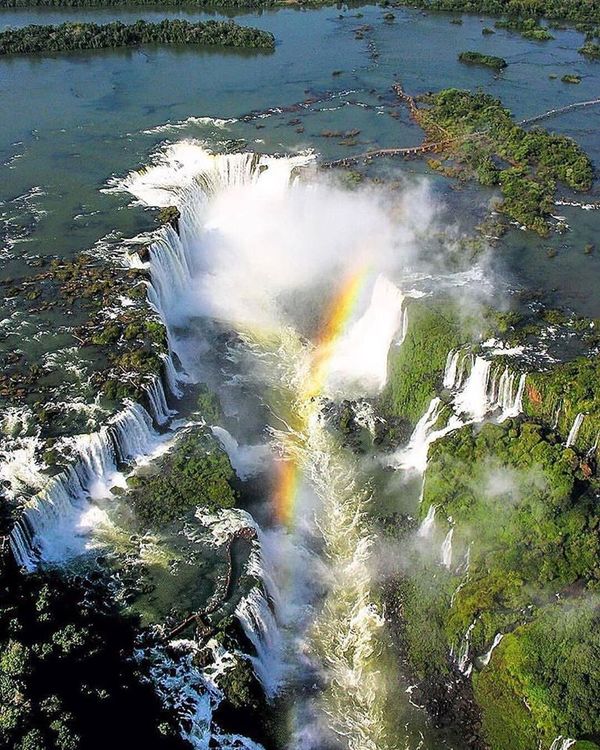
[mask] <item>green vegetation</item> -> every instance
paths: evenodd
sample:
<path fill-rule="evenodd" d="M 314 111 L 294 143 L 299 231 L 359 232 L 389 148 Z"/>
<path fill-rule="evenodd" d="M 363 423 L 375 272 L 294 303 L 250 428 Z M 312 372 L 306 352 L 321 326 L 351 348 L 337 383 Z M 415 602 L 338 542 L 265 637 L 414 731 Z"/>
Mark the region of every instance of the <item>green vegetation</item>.
<path fill-rule="evenodd" d="M 129 501 L 139 520 L 144 526 L 159 529 L 181 518 L 187 513 L 200 506 L 213 510 L 234 507 L 238 495 L 233 487 L 236 480 L 234 471 L 227 455 L 209 431 L 196 431 L 181 438 L 173 450 L 167 454 L 158 462 L 152 474 L 138 474 L 128 479 Z"/>
<path fill-rule="evenodd" d="M 436 585 L 428 585 L 426 571 L 412 575 L 405 607 L 420 633 L 411 639 L 416 654 L 410 658 L 416 673 L 446 669 L 437 643 L 451 644 L 457 653 L 470 626 L 470 657 L 484 654 L 498 632 L 507 634 L 489 664 L 474 679 L 477 699 L 483 712 L 484 732 L 493 750 L 525 749 L 549 745 L 557 735 L 580 737 L 599 733 L 600 719 L 590 707 L 598 704 L 595 680 L 600 670 L 600 649 L 594 640 L 599 616 L 597 606 L 589 609 L 584 591 L 594 592 L 600 587 L 600 516 L 597 509 L 598 482 L 585 471 L 586 464 L 550 428 L 522 420 L 509 420 L 501 424 L 485 424 L 478 432 L 468 425 L 431 445 L 421 510 L 424 515 L 432 503 L 437 507 L 439 543 L 448 527 L 443 518 L 452 517 L 454 526 L 453 549 L 454 571 L 467 547 L 470 551 L 469 575 L 456 579 L 456 573 L 448 573 L 450 584 L 441 577 Z M 567 601 L 562 609 L 553 604 L 558 593 Z M 448 589 L 455 588 L 450 607 Z"/>
<path fill-rule="evenodd" d="M 23 574 L 8 564 L 0 564 L 0 747 L 18 750 L 103 750 L 107 747 L 150 747 L 159 750 L 183 750 L 188 745 L 180 740 L 169 716 L 163 709 L 150 683 L 143 680 L 144 666 L 135 660 L 137 622 L 119 616 L 109 592 L 101 586 L 74 579 L 68 580 L 56 573 Z"/>
<path fill-rule="evenodd" d="M 507 62 L 502 58 L 473 51 L 460 52 L 458 56 L 459 61 L 466 64 L 477 65 L 488 67 L 498 71 L 507 67 Z"/>
<path fill-rule="evenodd" d="M 592 707 L 600 705 L 600 646 L 597 635 L 600 624 L 600 608 L 596 600 L 582 600 L 550 606 L 542 610 L 534 622 L 521 626 L 504 638 L 493 657 L 491 664 L 474 679 L 476 697 L 483 710 L 483 731 L 494 750 L 527 750 L 538 745 L 536 739 L 541 736 L 549 747 L 559 727 L 563 736 L 576 737 L 600 734 L 600 716 Z M 588 743 L 581 742 L 575 746 L 584 748 Z"/>
<path fill-rule="evenodd" d="M 514 18 L 497 21 L 495 25 L 498 28 L 519 32 L 524 38 L 535 41 L 545 41 L 554 39 L 554 37 L 545 27 L 541 26 L 535 18 Z"/>
<path fill-rule="evenodd" d="M 553 206 L 558 181 L 574 190 L 585 191 L 590 189 L 592 182 L 592 165 L 584 151 L 571 139 L 539 129 L 527 131 L 515 123 L 510 113 L 498 99 L 482 92 L 473 93 L 456 89 L 446 89 L 423 98 L 429 106 L 418 110 L 417 118 L 431 140 L 448 143 L 448 139 L 455 139 L 446 147 L 468 176 L 475 178 L 483 185 L 499 185 L 504 199 L 499 207 L 506 215 L 543 236 L 547 235 L 551 227 L 548 218 Z"/>
<path fill-rule="evenodd" d="M 544 373 L 534 372 L 528 376 L 523 403 L 525 413 L 534 418 L 541 420 L 548 425 L 556 425 L 555 429 L 565 441 L 578 413 L 585 414 L 574 447 L 582 451 L 589 451 L 594 445 L 600 432 L 600 393 L 598 387 L 600 376 L 600 356 L 578 358 L 569 362 L 558 364 L 549 371 Z M 595 456 L 600 457 L 598 450 Z"/>
<path fill-rule="evenodd" d="M 232 22 L 211 21 L 196 23 L 176 19 L 151 23 L 141 20 L 129 25 L 117 22 L 100 25 L 92 23 L 66 23 L 55 26 L 32 25 L 17 29 L 8 29 L 0 33 L 0 55 L 64 52 L 68 51 L 139 46 L 143 44 L 177 44 L 212 45 L 263 49 L 270 50 L 274 48 L 274 39 L 271 33 L 248 27 L 242 27 Z"/>
<path fill-rule="evenodd" d="M 208 388 L 205 384 L 201 384 L 198 388 L 197 407 L 202 417 L 208 425 L 213 425 L 217 424 L 223 420 L 223 412 L 220 400 L 216 394 Z"/>
<path fill-rule="evenodd" d="M 561 77 L 561 81 L 564 83 L 574 84 L 578 84 L 581 82 L 581 78 L 582 77 L 577 74 L 566 74 Z"/>
<path fill-rule="evenodd" d="M 391 350 L 388 365 L 388 379 L 386 387 L 381 397 L 381 410 L 386 415 L 392 415 L 405 418 L 413 424 L 422 416 L 442 377 L 448 352 L 452 348 L 464 342 L 460 338 L 460 329 L 456 311 L 451 304 L 435 308 L 429 299 L 426 304 L 418 301 L 411 302 L 408 312 L 409 323 L 406 337 L 401 347 Z"/>
<path fill-rule="evenodd" d="M 498 16 L 506 16 L 522 18 L 541 17 L 582 24 L 600 23 L 600 10 L 597 0 L 581 0 L 577 3 L 570 0 L 396 0 L 394 5 L 420 8 L 430 11 L 482 13 Z M 0 7 L 30 7 L 34 6 L 49 7 L 65 6 L 70 7 L 107 6 L 140 6 L 158 4 L 158 0 L 0 0 Z M 255 8 L 284 6 L 290 4 L 285 0 L 162 0 L 161 5 L 173 6 L 186 5 L 205 8 L 229 7 L 234 8 Z M 296 0 L 298 5 L 308 7 L 317 7 L 328 3 L 323 0 Z M 461 23 L 458 19 L 451 23 Z"/>
<path fill-rule="evenodd" d="M 595 59 L 600 59 L 600 44 L 597 43 L 591 40 L 586 40 L 584 44 L 578 51 L 582 54 L 590 58 Z"/>

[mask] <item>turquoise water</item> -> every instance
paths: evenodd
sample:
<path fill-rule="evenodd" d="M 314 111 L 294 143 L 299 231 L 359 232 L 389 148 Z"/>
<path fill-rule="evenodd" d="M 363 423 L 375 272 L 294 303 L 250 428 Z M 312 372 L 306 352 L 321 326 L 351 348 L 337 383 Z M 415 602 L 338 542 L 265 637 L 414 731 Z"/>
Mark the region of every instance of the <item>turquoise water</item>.
<path fill-rule="evenodd" d="M 328 158 L 381 146 L 418 144 L 422 136 L 388 90 L 397 77 L 409 91 L 416 93 L 448 86 L 480 88 L 501 97 L 519 119 L 556 107 L 597 97 L 600 66 L 576 53 L 583 36 L 573 30 L 556 31 L 556 40 L 539 44 L 499 29 L 494 36 L 481 36 L 481 27 L 493 25 L 492 19 L 464 15 L 462 26 L 450 24 L 450 15 L 421 13 L 410 9 L 395 10 L 395 22 L 384 22 L 382 8 L 369 6 L 359 9 L 282 10 L 244 14 L 239 21 L 273 31 L 278 44 L 274 54 L 254 54 L 226 51 L 156 48 L 63 54 L 47 58 L 13 58 L 0 60 L 0 91 L 3 114 L 0 123 L 0 193 L 4 241 L 5 273 L 13 274 L 21 268 L 23 255 L 69 255 L 92 246 L 100 240 L 131 236 L 149 225 L 140 211 L 123 211 L 125 198 L 100 193 L 107 180 L 146 163 L 152 151 L 163 141 L 198 137 L 218 149 L 231 139 L 241 139 L 247 148 L 269 152 L 311 148 Z M 594 289 L 600 274 L 600 255 L 583 256 L 582 247 L 596 235 L 599 213 L 560 207 L 573 231 L 546 243 L 517 231 L 496 254 L 500 264 L 529 284 L 560 290 L 556 299 L 587 313 L 599 314 Z M 12 10 L 0 12 L 0 27 L 59 22 L 73 18 L 100 22 L 116 19 L 179 17 L 202 20 L 209 14 L 185 11 L 143 10 Z M 547 122 L 547 126 L 576 137 L 597 162 L 600 152 L 597 134 L 600 115 L 600 107 L 570 112 Z M 330 96 L 331 100 L 225 127 L 193 124 L 176 129 L 153 129 L 193 117 L 232 118 Z M 457 52 L 473 48 L 505 57 L 510 64 L 502 75 L 457 63 Z M 391 177 L 428 172 L 420 162 L 394 161 L 384 165 Z M 323 130 L 345 131 L 359 129 L 356 146 L 340 146 L 338 138 L 321 138 Z M 583 78 L 577 87 L 548 77 L 576 71 Z M 483 206 L 490 195 L 470 192 L 463 209 L 468 213 L 474 198 Z M 543 248 L 556 245 L 558 255 L 549 261 Z M 371 28 L 360 41 L 354 31 L 367 23 Z M 450 187 L 436 177 L 442 195 Z M 399 119 L 388 117 L 391 110 L 399 111 Z M 26 197 L 33 187 L 40 194 Z M 11 248 L 14 237 L 23 240 Z"/>

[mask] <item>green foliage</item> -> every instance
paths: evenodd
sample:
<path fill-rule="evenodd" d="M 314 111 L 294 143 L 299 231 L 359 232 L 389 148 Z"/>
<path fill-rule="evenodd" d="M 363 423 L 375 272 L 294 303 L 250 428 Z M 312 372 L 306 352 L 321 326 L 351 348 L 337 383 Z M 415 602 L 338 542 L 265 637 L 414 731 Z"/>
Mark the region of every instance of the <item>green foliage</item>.
<path fill-rule="evenodd" d="M 199 393 L 197 399 L 197 408 L 205 422 L 210 425 L 215 425 L 220 423 L 223 419 L 223 410 L 218 396 L 205 384 L 201 384 L 198 388 Z"/>
<path fill-rule="evenodd" d="M 516 419 L 497 424 L 489 423 L 477 430 L 469 425 L 433 443 L 425 478 L 421 511 L 424 515 L 432 503 L 437 507 L 436 518 L 453 517 L 455 550 L 470 548 L 470 570 L 454 593 L 452 607 L 439 609 L 442 615 L 443 641 L 457 648 L 470 627 L 471 654 L 483 654 L 498 632 L 506 634 L 488 666 L 473 678 L 476 696 L 483 713 L 483 729 L 492 750 L 528 750 L 539 745 L 549 746 L 556 735 L 575 737 L 598 733 L 598 717 L 590 707 L 598 704 L 597 681 L 600 668 L 600 645 L 594 640 L 598 625 L 598 608 L 579 602 L 561 607 L 547 606 L 559 591 L 564 596 L 597 588 L 600 581 L 600 515 L 597 509 L 597 482 L 583 474 L 579 459 L 552 430 L 540 424 Z M 426 614 L 435 623 L 435 612 Z"/>
<path fill-rule="evenodd" d="M 70 22 L 54 26 L 31 25 L 17 29 L 10 28 L 0 32 L 0 55 L 44 53 L 136 46 L 144 44 L 181 44 L 210 45 L 265 49 L 270 50 L 274 48 L 274 38 L 271 33 L 249 27 L 242 27 L 232 22 L 210 21 L 197 23 L 176 19 L 151 23 L 141 20 L 129 25 L 118 22 L 112 22 L 104 25 Z"/>
<path fill-rule="evenodd" d="M 582 77 L 577 74 L 566 74 L 561 77 L 561 81 L 564 83 L 573 84 L 578 84 L 581 82 L 581 78 Z"/>
<path fill-rule="evenodd" d="M 496 27 L 513 31 L 520 33 L 524 38 L 535 41 L 545 41 L 554 39 L 553 35 L 544 27 L 540 25 L 535 18 L 514 18 L 510 19 L 506 19 L 496 22 Z"/>
<path fill-rule="evenodd" d="M 149 747 L 159 750 L 182 750 L 186 745 L 180 740 L 151 685 L 141 681 L 142 664 L 134 661 L 136 623 L 122 618 L 118 613 L 107 590 L 78 579 L 66 580 L 56 573 L 24 574 L 10 565 L 3 565 L 0 571 L 0 747 L 19 750 L 103 750 L 107 747 Z M 166 733 L 159 730 L 159 726 L 166 728 Z"/>
<path fill-rule="evenodd" d="M 503 212 L 520 223 L 542 235 L 546 235 L 550 227 L 548 218 L 553 208 L 557 182 L 562 182 L 573 190 L 586 191 L 592 187 L 592 164 L 583 150 L 571 139 L 539 129 L 528 131 L 515 124 L 510 113 L 498 99 L 479 91 L 474 93 L 455 89 L 446 89 L 426 98 L 430 108 L 420 108 L 418 116 L 420 123 L 432 139 L 445 140 L 450 134 L 456 142 L 448 147 L 456 159 L 468 167 L 479 182 L 485 185 L 499 184 L 504 198 L 500 207 Z"/>
<path fill-rule="evenodd" d="M 225 695 L 228 702 L 236 709 L 246 709 L 252 711 L 257 711 L 263 707 L 260 693 L 261 689 L 257 682 L 251 662 L 240 655 L 233 667 L 225 671 L 219 681 L 219 686 Z"/>
<path fill-rule="evenodd" d="M 577 436 L 574 448 L 584 451 L 589 451 L 595 443 L 600 430 L 600 393 L 597 386 L 600 381 L 600 356 L 578 358 L 569 362 L 559 363 L 549 371 L 544 373 L 534 372 L 528 376 L 523 403 L 525 413 L 550 425 L 556 424 L 556 429 L 563 439 L 566 439 L 578 413 L 585 415 Z"/>
<path fill-rule="evenodd" d="M 540 611 L 534 621 L 518 628 L 503 639 L 489 666 L 475 680 L 476 696 L 483 709 L 483 729 L 494 750 L 511 750 L 515 747 L 536 747 L 539 741 L 549 745 L 557 735 L 573 737 L 597 736 L 600 731 L 600 715 L 592 707 L 600 705 L 600 645 L 597 634 L 600 623 L 600 610 L 596 601 L 578 600 L 547 607 Z M 518 706 L 528 705 L 529 711 L 523 712 Z M 502 723 L 511 715 L 507 725 Z"/>
<path fill-rule="evenodd" d="M 460 344 L 460 328 L 456 311 L 450 304 L 438 307 L 416 301 L 410 304 L 408 311 L 408 328 L 406 337 L 401 347 L 391 349 L 388 364 L 388 379 L 386 387 L 381 397 L 381 407 L 384 413 L 405 418 L 414 423 L 422 416 L 442 377 L 448 352 L 452 348 Z"/>
<path fill-rule="evenodd" d="M 391 598 L 387 603 L 388 608 L 396 609 L 400 614 L 398 620 L 401 630 L 400 634 L 401 644 L 409 660 L 412 673 L 420 679 L 447 674 L 449 661 L 448 655 L 449 647 L 445 633 L 445 619 L 448 611 L 450 597 L 438 580 L 433 579 L 431 570 L 424 566 L 422 570 L 406 578 L 397 581 Z"/>
<path fill-rule="evenodd" d="M 518 17 L 544 16 L 551 19 L 557 19 L 583 23 L 600 23 L 600 11 L 597 0 L 583 0 L 576 2 L 569 0 L 397 0 L 396 5 L 422 8 L 429 11 L 480 13 Z M 0 7 L 19 7 L 38 6 L 47 7 L 66 6 L 73 7 L 102 6 L 119 6 L 124 5 L 137 6 L 152 5 L 157 0 L 0 0 Z M 285 0 L 163 0 L 162 4 L 170 6 L 185 5 L 200 7 L 242 7 L 246 8 L 269 7 L 286 4 Z M 299 5 L 315 6 L 327 4 L 318 0 L 298 0 Z M 453 19 L 450 23 L 461 23 L 461 19 Z M 390 4 L 382 2 L 383 7 Z"/>
<path fill-rule="evenodd" d="M 237 495 L 232 485 L 235 481 L 235 475 L 227 455 L 209 432 L 195 432 L 182 437 L 174 449 L 160 460 L 155 473 L 135 476 L 128 480 L 131 503 L 140 521 L 150 527 L 159 528 L 182 518 L 185 514 L 199 506 L 213 509 L 234 507 Z"/>
<path fill-rule="evenodd" d="M 507 575 L 512 572 L 541 589 L 565 587 L 579 580 L 592 581 L 600 576 L 598 561 L 599 543 L 596 532 L 600 520 L 594 510 L 593 492 L 587 493 L 581 488 L 576 457 L 549 431 L 535 423 L 510 420 L 498 425 L 488 423 L 476 434 L 467 426 L 432 445 L 424 486 L 423 513 L 432 503 L 438 506 L 438 512 L 455 519 L 464 542 L 473 541 L 471 556 L 475 571 L 479 563 L 484 571 L 490 569 L 486 559 L 491 555 L 494 567 Z"/>
<path fill-rule="evenodd" d="M 458 58 L 460 62 L 467 64 L 486 66 L 498 71 L 507 67 L 507 63 L 505 59 L 473 51 L 466 51 L 459 53 Z"/>
<path fill-rule="evenodd" d="M 592 59 L 600 59 L 600 44 L 596 43 L 591 40 L 586 40 L 583 46 L 578 50 L 580 54 L 584 55 Z"/>

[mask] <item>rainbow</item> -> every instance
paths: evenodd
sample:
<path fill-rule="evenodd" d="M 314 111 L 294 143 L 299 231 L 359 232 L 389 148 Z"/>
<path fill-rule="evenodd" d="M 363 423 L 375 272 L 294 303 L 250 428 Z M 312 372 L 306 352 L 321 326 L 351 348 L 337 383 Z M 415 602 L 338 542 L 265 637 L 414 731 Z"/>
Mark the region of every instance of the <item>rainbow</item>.
<path fill-rule="evenodd" d="M 299 403 L 308 404 L 322 394 L 327 381 L 331 359 L 335 349 L 335 345 L 344 332 L 359 299 L 361 292 L 368 277 L 369 269 L 368 264 L 362 264 L 348 274 L 332 299 L 326 311 L 316 337 L 316 345 L 312 354 L 308 374 L 299 395 Z M 280 460 L 277 465 L 277 474 L 273 496 L 273 501 L 275 516 L 278 522 L 289 526 L 293 520 L 295 502 L 300 481 L 300 467 L 296 458 L 292 456 Z M 306 423 L 308 414 L 303 418 Z"/>

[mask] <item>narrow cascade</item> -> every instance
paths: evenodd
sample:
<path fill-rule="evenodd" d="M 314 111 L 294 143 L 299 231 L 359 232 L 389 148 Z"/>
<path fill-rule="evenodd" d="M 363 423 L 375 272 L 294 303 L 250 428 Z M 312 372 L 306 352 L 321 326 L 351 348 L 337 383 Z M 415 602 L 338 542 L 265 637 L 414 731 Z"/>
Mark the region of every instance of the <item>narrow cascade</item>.
<path fill-rule="evenodd" d="M 271 454 L 270 449 L 268 445 L 246 445 L 240 446 L 237 440 L 225 429 L 219 426 L 213 425 L 210 429 L 228 455 L 232 465 L 238 477 L 242 480 L 246 479 L 259 473 L 266 465 L 266 463 Z"/>
<path fill-rule="evenodd" d="M 576 744 L 576 740 L 568 738 L 563 738 L 563 736 L 558 736 L 552 743 L 549 750 L 569 750 L 572 746 Z"/>
<path fill-rule="evenodd" d="M 280 684 L 283 673 L 282 655 L 283 649 L 282 634 L 270 605 L 261 588 L 256 585 L 237 607 L 235 613 L 243 628 L 246 635 L 252 644 L 256 653 L 250 656 L 256 674 L 268 697 L 272 697 Z"/>
<path fill-rule="evenodd" d="M 431 401 L 428 408 L 415 427 L 407 446 L 395 452 L 389 460 L 389 465 L 408 471 L 414 471 L 422 474 L 426 471 L 429 446 L 438 439 L 460 427 L 465 423 L 455 414 L 450 415 L 445 425 L 436 430 L 434 427 L 439 420 L 443 405 L 439 397 L 434 397 Z"/>
<path fill-rule="evenodd" d="M 452 564 L 452 539 L 454 530 L 455 529 L 451 528 L 446 535 L 441 548 L 441 564 L 449 570 Z"/>
<path fill-rule="evenodd" d="M 525 386 L 526 374 L 522 373 L 519 378 L 516 388 L 515 385 L 517 374 L 513 372 L 506 365 L 498 382 L 497 393 L 493 393 L 492 399 L 496 407 L 501 410 L 501 414 L 498 419 L 500 422 L 512 417 L 516 417 L 522 410 L 522 399 Z"/>
<path fill-rule="evenodd" d="M 447 357 L 443 379 L 443 387 L 446 389 L 450 389 L 454 388 L 457 379 L 458 371 L 459 358 L 461 354 L 461 350 L 450 350 Z"/>
<path fill-rule="evenodd" d="M 469 375 L 463 387 L 455 397 L 454 401 L 455 409 L 458 414 L 465 414 L 472 419 L 476 421 L 482 421 L 490 409 L 490 402 L 488 394 L 491 365 L 491 361 L 476 355 Z"/>
<path fill-rule="evenodd" d="M 175 398 L 182 398 L 183 392 L 179 385 L 181 378 L 175 367 L 171 353 L 162 355 L 164 366 L 164 372 L 168 390 L 172 393 Z"/>
<path fill-rule="evenodd" d="M 426 538 L 430 536 L 433 529 L 434 525 L 436 510 L 436 506 L 431 504 L 426 515 L 419 527 L 417 534 L 418 537 L 422 538 Z"/>
<path fill-rule="evenodd" d="M 503 638 L 503 633 L 497 633 L 494 638 L 493 642 L 491 646 L 481 659 L 481 664 L 486 667 L 489 663 L 494 650 L 499 644 Z"/>
<path fill-rule="evenodd" d="M 157 424 L 162 425 L 167 423 L 174 413 L 168 406 L 163 386 L 160 378 L 154 377 L 151 381 L 145 388 L 152 414 Z"/>
<path fill-rule="evenodd" d="M 477 617 L 469 626 L 462 640 L 460 650 L 457 661 L 458 670 L 467 677 L 471 674 L 472 668 L 472 664 L 469 659 L 470 649 L 471 634 L 477 622 Z"/>
<path fill-rule="evenodd" d="M 583 413 L 578 413 L 576 416 L 567 438 L 566 447 L 572 447 L 576 443 L 579 432 L 585 416 Z"/>

